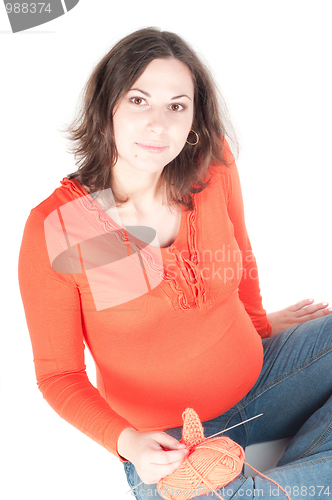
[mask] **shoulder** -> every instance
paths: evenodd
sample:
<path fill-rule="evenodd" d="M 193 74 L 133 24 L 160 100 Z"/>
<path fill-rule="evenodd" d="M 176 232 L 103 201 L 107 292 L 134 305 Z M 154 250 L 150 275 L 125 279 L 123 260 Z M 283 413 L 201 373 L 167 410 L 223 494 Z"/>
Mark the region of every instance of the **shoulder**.
<path fill-rule="evenodd" d="M 59 219 L 58 215 L 61 211 L 61 207 L 80 197 L 84 196 L 85 192 L 78 182 L 65 178 L 61 181 L 61 185 L 54 190 L 50 195 L 31 210 L 25 223 L 21 245 L 21 253 L 29 254 L 29 258 L 38 251 L 38 255 L 45 251 L 47 246 L 47 235 L 51 233 L 60 233 L 56 229 L 59 225 Z M 54 221 L 58 221 L 57 225 Z"/>
<path fill-rule="evenodd" d="M 233 181 L 238 178 L 238 173 L 236 163 L 234 159 L 233 154 L 229 148 L 229 152 L 225 156 L 225 164 L 211 165 L 208 172 L 208 188 L 213 189 L 218 189 L 222 188 L 223 192 L 228 195 L 231 193 Z"/>
<path fill-rule="evenodd" d="M 51 215 L 57 212 L 65 205 L 87 194 L 81 185 L 75 180 L 71 180 L 65 177 L 60 182 L 61 185 L 54 190 L 50 195 L 36 206 L 30 210 L 30 212 L 25 224 L 24 233 L 32 233 L 36 238 L 40 231 L 43 234 L 44 230 L 45 221 L 48 220 Z"/>
<path fill-rule="evenodd" d="M 48 215 L 62 206 L 74 200 L 87 194 L 83 188 L 76 180 L 72 180 L 65 177 L 60 182 L 61 185 L 54 190 L 49 196 L 38 204 L 38 205 L 31 209 L 30 215 L 32 215 L 38 218 L 46 218 Z"/>
<path fill-rule="evenodd" d="M 222 164 L 211 164 L 206 177 L 207 185 L 200 194 L 196 195 L 196 200 L 198 204 L 203 203 L 206 208 L 210 206 L 213 211 L 220 203 L 228 209 L 235 199 L 241 198 L 241 192 L 240 181 L 237 166 L 231 148 L 225 139 L 223 142 L 223 156 L 226 161 Z"/>

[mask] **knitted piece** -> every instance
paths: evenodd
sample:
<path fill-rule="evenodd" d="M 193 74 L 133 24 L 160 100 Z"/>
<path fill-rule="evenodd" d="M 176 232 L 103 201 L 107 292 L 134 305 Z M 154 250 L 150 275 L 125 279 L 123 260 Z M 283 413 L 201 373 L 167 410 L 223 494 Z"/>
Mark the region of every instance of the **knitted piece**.
<path fill-rule="evenodd" d="M 197 444 L 205 439 L 203 427 L 200 421 L 198 416 L 194 410 L 190 408 L 188 408 L 183 412 L 182 417 L 184 422 L 183 427 L 181 443 L 183 443 L 188 447 L 194 443 L 198 443 Z"/>
<path fill-rule="evenodd" d="M 216 490 L 226 485 L 238 476 L 242 469 L 244 461 L 244 451 L 241 446 L 230 439 L 223 436 L 210 439 L 205 439 L 203 428 L 198 416 L 194 410 L 188 408 L 182 415 L 184 419 L 182 441 L 189 449 L 190 453 L 175 472 L 161 479 L 158 483 L 158 493 L 164 498 L 168 500 L 188 500 L 196 496 L 205 495 L 214 491 L 217 496 L 222 499 Z"/>

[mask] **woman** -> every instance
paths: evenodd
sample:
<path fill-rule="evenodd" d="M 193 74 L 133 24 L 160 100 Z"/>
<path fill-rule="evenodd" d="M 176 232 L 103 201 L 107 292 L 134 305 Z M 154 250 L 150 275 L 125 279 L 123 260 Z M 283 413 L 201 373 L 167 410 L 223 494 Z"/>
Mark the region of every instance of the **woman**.
<path fill-rule="evenodd" d="M 155 483 L 178 468 L 188 453 L 180 442 L 183 410 L 192 406 L 203 421 L 206 437 L 263 411 L 264 416 L 227 433 L 244 447 L 251 443 L 295 435 L 279 466 L 269 475 L 295 497 L 299 488 L 316 498 L 331 487 L 331 441 L 328 431 L 331 425 L 332 383 L 330 374 L 332 328 L 327 303 L 315 304 L 309 299 L 267 316 L 262 306 L 256 265 L 245 227 L 241 191 L 236 166 L 226 138 L 226 115 L 219 107 L 213 80 L 191 48 L 178 35 L 149 28 L 137 31 L 120 41 L 97 65 L 87 85 L 82 113 L 70 128 L 79 167 L 48 198 L 30 212 L 23 238 L 19 264 L 20 286 L 33 348 L 38 387 L 58 414 L 123 460 L 130 487 L 145 482 L 133 490 L 136 497 L 159 496 Z M 241 473 L 223 492 L 222 497 L 253 497 L 257 488 L 271 497 L 271 482 L 259 477 L 246 479 Z M 91 385 L 85 372 L 83 339 L 95 359 L 98 390 Z"/>

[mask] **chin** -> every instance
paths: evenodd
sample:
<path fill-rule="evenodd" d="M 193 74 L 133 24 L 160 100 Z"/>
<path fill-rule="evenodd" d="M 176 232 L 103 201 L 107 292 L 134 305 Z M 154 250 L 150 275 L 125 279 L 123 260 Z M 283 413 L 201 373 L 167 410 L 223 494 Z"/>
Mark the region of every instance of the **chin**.
<path fill-rule="evenodd" d="M 171 160 L 164 162 L 166 161 L 153 162 L 155 161 L 144 160 L 140 162 L 133 162 L 132 165 L 134 168 L 140 171 L 145 172 L 154 173 L 161 172 L 166 165 L 173 160 L 169 159 Z"/>
<path fill-rule="evenodd" d="M 134 168 L 139 171 L 141 172 L 152 173 L 156 173 L 160 172 L 161 173 L 165 165 L 159 166 L 148 166 L 145 164 L 146 165 L 135 166 Z"/>

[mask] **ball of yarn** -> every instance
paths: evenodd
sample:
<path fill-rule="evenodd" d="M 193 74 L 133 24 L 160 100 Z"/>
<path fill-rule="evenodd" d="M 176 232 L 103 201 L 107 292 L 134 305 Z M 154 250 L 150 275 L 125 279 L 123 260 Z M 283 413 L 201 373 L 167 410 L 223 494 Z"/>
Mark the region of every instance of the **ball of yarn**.
<path fill-rule="evenodd" d="M 182 437 L 181 442 L 185 443 L 190 452 L 178 469 L 173 473 L 161 479 L 158 483 L 158 491 L 161 496 L 168 500 L 186 500 L 201 495 L 210 493 L 226 485 L 234 479 L 241 473 L 245 456 L 243 448 L 228 437 L 222 436 L 209 439 L 205 439 L 203 428 L 198 416 L 193 409 L 187 408 L 182 416 L 184 421 Z"/>

